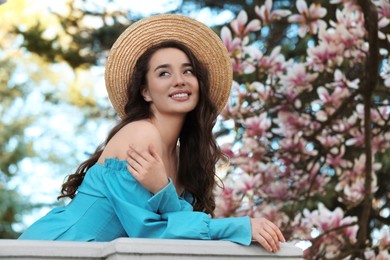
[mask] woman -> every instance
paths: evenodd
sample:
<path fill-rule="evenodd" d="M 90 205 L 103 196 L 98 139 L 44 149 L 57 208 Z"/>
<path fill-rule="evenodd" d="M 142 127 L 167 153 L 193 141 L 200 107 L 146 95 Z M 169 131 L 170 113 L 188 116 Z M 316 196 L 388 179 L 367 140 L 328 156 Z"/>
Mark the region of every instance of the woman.
<path fill-rule="evenodd" d="M 212 219 L 215 203 L 213 192 L 215 181 L 215 164 L 224 157 L 213 136 L 212 131 L 218 114 L 223 108 L 229 95 L 232 77 L 231 64 L 225 48 L 215 33 L 203 24 L 187 17 L 176 15 L 159 15 L 144 19 L 132 25 L 118 38 L 109 54 L 105 77 L 109 97 L 121 120 L 112 130 L 105 141 L 88 160 L 81 164 L 75 173 L 70 175 L 63 185 L 60 198 L 69 197 L 73 199 L 67 206 L 55 208 L 25 231 L 19 239 L 73 240 L 78 241 L 109 241 L 123 236 L 135 237 L 227 240 L 246 245 L 250 244 L 252 238 L 258 241 L 266 250 L 275 252 L 279 250 L 279 241 L 285 241 L 279 229 L 266 219 L 244 217 Z"/>

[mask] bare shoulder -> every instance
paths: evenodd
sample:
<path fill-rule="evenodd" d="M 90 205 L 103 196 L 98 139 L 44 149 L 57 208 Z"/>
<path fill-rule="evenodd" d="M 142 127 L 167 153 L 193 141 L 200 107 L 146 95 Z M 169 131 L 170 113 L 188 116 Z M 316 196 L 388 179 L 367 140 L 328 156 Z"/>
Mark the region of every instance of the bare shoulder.
<path fill-rule="evenodd" d="M 127 135 L 125 136 L 132 135 L 138 137 L 149 137 L 151 138 L 156 137 L 160 138 L 160 134 L 157 128 L 150 122 L 145 120 L 142 120 L 138 121 L 132 122 L 123 127 L 117 134 L 118 135 Z"/>
<path fill-rule="evenodd" d="M 130 145 L 134 146 L 142 150 L 147 150 L 151 143 L 156 149 L 161 156 L 162 150 L 161 136 L 158 130 L 151 122 L 145 120 L 141 120 L 129 123 L 116 133 L 106 146 L 104 150 L 102 155 L 102 159 L 107 158 L 116 158 L 124 160 L 126 157 L 126 153 Z"/>

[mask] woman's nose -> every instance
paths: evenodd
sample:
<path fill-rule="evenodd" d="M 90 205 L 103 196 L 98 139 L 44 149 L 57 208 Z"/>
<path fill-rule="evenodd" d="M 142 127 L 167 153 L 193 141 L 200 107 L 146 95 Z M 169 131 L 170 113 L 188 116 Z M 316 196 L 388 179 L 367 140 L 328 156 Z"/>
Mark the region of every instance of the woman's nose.
<path fill-rule="evenodd" d="M 184 77 L 182 73 L 177 73 L 175 76 L 176 86 L 184 86 L 185 82 L 185 81 Z"/>

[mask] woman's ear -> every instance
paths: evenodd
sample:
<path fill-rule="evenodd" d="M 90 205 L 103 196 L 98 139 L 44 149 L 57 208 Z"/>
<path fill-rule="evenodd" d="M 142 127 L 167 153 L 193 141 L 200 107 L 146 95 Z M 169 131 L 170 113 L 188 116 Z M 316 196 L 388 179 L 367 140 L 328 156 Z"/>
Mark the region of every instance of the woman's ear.
<path fill-rule="evenodd" d="M 142 91 L 142 95 L 145 101 L 147 102 L 151 102 L 152 100 L 149 94 L 149 92 L 147 88 L 144 88 Z"/>

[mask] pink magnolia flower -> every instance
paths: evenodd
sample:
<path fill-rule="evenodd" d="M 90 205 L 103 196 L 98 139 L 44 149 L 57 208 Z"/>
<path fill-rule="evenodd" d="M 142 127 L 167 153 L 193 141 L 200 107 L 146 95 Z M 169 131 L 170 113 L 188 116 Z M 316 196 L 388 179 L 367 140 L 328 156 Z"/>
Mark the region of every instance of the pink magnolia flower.
<path fill-rule="evenodd" d="M 311 121 L 309 116 L 304 114 L 300 115 L 299 114 L 288 111 L 279 111 L 278 114 L 277 118 L 274 119 L 274 123 L 279 126 L 278 127 L 278 128 L 271 129 L 273 133 L 284 136 L 289 138 L 294 135 L 298 132 L 298 133 L 302 131 L 302 129 L 306 129 L 307 130 L 312 128 L 310 127 L 315 127 Z"/>
<path fill-rule="evenodd" d="M 270 75 L 270 77 L 277 76 L 284 71 L 285 68 L 292 64 L 292 62 L 286 62 L 285 59 L 284 55 L 281 54 L 281 48 L 282 47 L 278 46 L 273 49 L 272 50 L 270 55 L 268 56 L 264 55 L 259 61 L 257 65 L 259 71 L 262 72 L 266 73 Z"/>
<path fill-rule="evenodd" d="M 256 65 L 263 55 L 260 49 L 253 46 L 248 46 L 249 37 L 245 37 L 242 39 L 235 38 L 240 42 L 233 40 L 232 43 L 228 32 L 231 32 L 227 29 L 229 31 L 225 31 L 224 36 L 225 45 L 227 45 L 228 50 L 231 51 L 230 55 L 233 68 L 233 71 L 242 74 L 248 74 L 253 73 L 256 69 Z"/>
<path fill-rule="evenodd" d="M 334 73 L 334 80 L 335 82 L 331 84 L 332 86 L 336 87 L 345 88 L 358 89 L 359 87 L 360 80 L 361 79 L 357 78 L 351 81 L 348 79 L 347 78 L 343 72 L 338 69 L 336 69 Z"/>
<path fill-rule="evenodd" d="M 340 145 L 342 146 L 339 148 L 334 147 L 336 148 L 331 149 L 331 153 L 328 153 L 326 157 L 326 163 L 330 166 L 335 169 L 337 174 L 338 174 L 341 172 L 341 168 L 345 168 L 349 166 L 349 160 L 348 162 L 345 158 L 345 150 L 346 150 L 344 145 Z"/>
<path fill-rule="evenodd" d="M 216 202 L 216 207 L 215 211 L 216 217 L 228 217 L 232 215 L 236 210 L 239 207 L 240 201 L 239 199 L 235 198 L 234 189 L 230 187 L 226 185 L 225 184 L 224 188 L 217 191 Z"/>
<path fill-rule="evenodd" d="M 235 182 L 234 187 L 235 192 L 240 193 L 244 193 L 253 192 L 254 189 L 258 188 L 261 183 L 260 175 L 250 175 L 246 173 L 241 173 L 239 177 Z"/>
<path fill-rule="evenodd" d="M 349 133 L 351 136 L 351 138 L 347 139 L 345 143 L 348 146 L 362 147 L 364 144 L 364 136 L 363 129 L 359 129 L 355 127 L 355 128 L 350 129 Z"/>
<path fill-rule="evenodd" d="M 285 138 L 280 141 L 280 146 L 282 150 L 290 154 L 291 158 L 283 158 L 285 159 L 294 162 L 292 163 L 297 163 L 302 162 L 302 161 L 307 155 L 309 157 L 314 156 L 317 154 L 317 150 L 312 149 L 308 149 L 308 142 L 303 138 L 302 137 L 302 132 L 297 132 L 299 133 L 293 133 L 289 138 Z"/>
<path fill-rule="evenodd" d="M 312 66 L 315 71 L 323 72 L 325 69 L 330 70 L 335 67 L 341 65 L 344 59 L 342 54 L 344 50 L 344 46 L 339 44 L 333 43 L 334 42 L 321 41 L 320 44 L 307 50 L 308 58 L 307 56 L 307 61 L 310 66 Z"/>
<path fill-rule="evenodd" d="M 266 132 L 264 131 L 262 136 L 254 135 L 253 134 L 252 130 L 246 130 L 242 138 L 242 142 L 243 146 L 241 148 L 239 153 L 247 156 L 251 159 L 255 159 L 248 162 L 246 163 L 245 167 L 246 171 L 255 172 L 254 168 L 258 168 L 257 167 L 258 160 L 261 160 L 262 155 L 264 154 L 266 149 L 265 148 L 266 144 L 268 143 L 264 137 L 265 134 L 266 136 Z M 254 167 L 250 165 L 255 164 Z"/>
<path fill-rule="evenodd" d="M 361 154 L 359 157 L 354 159 L 353 168 L 344 172 L 340 173 L 339 178 L 339 182 L 334 189 L 343 193 L 343 196 L 338 197 L 340 201 L 348 205 L 354 205 L 362 200 L 366 192 L 364 187 L 366 170 L 365 164 L 366 160 L 365 154 Z M 381 168 L 381 164 L 377 163 L 373 163 L 372 170 L 372 183 L 370 192 L 374 192 L 378 189 L 377 184 L 377 180 L 375 172 Z"/>
<path fill-rule="evenodd" d="M 286 170 L 281 169 L 280 164 L 279 165 L 273 162 L 269 162 L 265 163 L 261 162 L 258 165 L 258 174 L 262 174 L 262 182 L 268 184 L 266 183 L 271 183 L 277 181 L 278 183 L 281 179 L 285 178 L 288 178 L 288 174 Z M 265 194 L 264 192 L 264 196 L 268 196 Z"/>
<path fill-rule="evenodd" d="M 239 114 L 242 100 L 241 102 L 242 96 L 246 96 L 246 93 L 241 90 L 241 88 L 238 82 L 233 80 L 232 85 L 230 98 L 228 100 L 227 104 L 223 110 L 221 114 L 221 115 L 225 120 L 233 118 L 240 117 Z"/>
<path fill-rule="evenodd" d="M 390 116 L 390 108 L 387 101 L 384 101 L 384 104 L 376 109 L 371 109 L 370 113 L 371 121 L 375 123 L 382 126 L 386 124 L 386 120 L 388 120 Z M 358 104 L 356 107 L 356 112 L 359 118 L 363 120 L 364 120 L 364 105 L 362 104 Z"/>
<path fill-rule="evenodd" d="M 329 181 L 330 181 L 330 177 L 320 171 L 320 164 L 311 162 L 310 159 L 305 159 L 311 157 L 317 152 L 313 152 L 312 154 L 301 156 L 300 161 L 308 161 L 305 165 L 306 166 L 300 174 L 297 174 L 299 171 L 295 170 L 293 171 L 300 177 L 295 178 L 295 182 L 291 185 L 296 188 L 295 189 L 299 190 L 301 194 L 304 194 L 304 196 L 314 196 L 317 194 L 321 194 L 324 192 L 324 188 Z M 308 189 L 308 184 L 310 185 L 310 189 Z"/>
<path fill-rule="evenodd" d="M 343 193 L 343 196 L 339 196 L 338 199 L 341 202 L 347 205 L 352 206 L 356 205 L 362 201 L 364 197 L 365 192 L 364 183 L 365 182 L 364 178 L 360 177 L 356 178 L 354 181 L 344 185 L 340 182 L 335 188 L 335 190 Z"/>
<path fill-rule="evenodd" d="M 266 218 L 272 222 L 279 227 L 283 227 L 283 224 L 287 223 L 289 218 L 288 217 L 280 208 L 280 206 L 276 205 L 273 202 L 272 204 L 264 202 L 261 206 L 256 209 L 253 216 L 256 217 L 262 217 Z"/>
<path fill-rule="evenodd" d="M 288 192 L 289 186 L 287 182 L 285 181 L 274 181 L 272 182 L 267 184 L 262 187 L 264 193 L 268 195 L 266 196 L 273 199 L 271 200 L 280 199 L 286 199 L 289 197 L 289 193 Z"/>
<path fill-rule="evenodd" d="M 237 35 L 241 37 L 247 35 L 248 33 L 260 30 L 261 27 L 260 22 L 257 18 L 251 21 L 246 25 L 247 21 L 248 23 L 248 18 L 247 13 L 243 10 L 241 10 L 237 17 L 237 19 L 232 20 L 230 24 L 232 29 L 236 34 Z"/>
<path fill-rule="evenodd" d="M 352 10 L 351 9 L 346 7 L 345 6 L 343 10 L 337 9 L 336 12 L 336 22 L 334 21 L 330 21 L 330 25 L 335 28 L 339 25 L 343 25 L 343 27 L 350 29 L 356 29 L 361 27 L 364 23 L 364 17 L 358 6 L 356 6 L 356 9 Z"/>
<path fill-rule="evenodd" d="M 273 93 L 273 92 L 270 86 L 269 86 L 257 81 L 253 82 L 249 85 L 249 90 L 251 93 L 252 98 L 257 99 L 264 101 L 266 101 L 272 97 Z"/>
<path fill-rule="evenodd" d="M 381 152 L 382 154 L 387 149 L 390 147 L 390 133 L 386 133 L 383 135 L 384 134 L 375 135 L 372 139 L 372 151 L 375 153 Z"/>
<path fill-rule="evenodd" d="M 335 34 L 339 35 L 338 40 L 338 44 L 342 44 L 343 45 L 346 52 L 343 56 L 347 58 L 351 58 L 354 57 L 354 62 L 358 62 L 359 61 L 366 56 L 364 52 L 366 48 L 363 48 L 365 44 L 364 40 L 363 39 L 365 33 L 363 28 L 365 27 L 361 26 L 358 26 L 354 28 L 348 28 L 342 24 L 338 24 L 338 25 L 335 29 Z M 357 54 L 357 57 L 352 56 Z"/>
<path fill-rule="evenodd" d="M 260 7 L 256 5 L 255 8 L 255 12 L 261 19 L 263 23 L 263 25 L 266 25 L 278 20 L 291 14 L 291 11 L 282 9 L 279 9 L 272 11 L 273 0 L 266 0 L 264 4 Z"/>
<path fill-rule="evenodd" d="M 387 0 L 378 0 L 373 2 L 377 7 L 378 14 L 380 19 L 384 17 L 389 18 L 390 20 L 390 2 Z"/>
<path fill-rule="evenodd" d="M 317 88 L 317 93 L 320 99 L 319 101 L 316 101 L 312 103 L 317 103 L 324 106 L 328 105 L 336 109 L 340 106 L 343 100 L 344 99 L 349 96 L 350 92 L 346 88 L 336 87 L 331 94 L 329 93 L 327 88 L 321 86 Z"/>
<path fill-rule="evenodd" d="M 378 29 L 379 27 L 378 36 L 381 39 L 386 39 L 386 37 L 385 33 L 382 32 L 381 29 L 386 28 L 390 23 L 390 19 L 389 19 L 385 17 L 384 17 L 380 19 L 378 23 Z"/>
<path fill-rule="evenodd" d="M 224 153 L 230 158 L 234 157 L 234 153 L 232 149 L 232 144 L 230 143 L 223 143 L 225 144 L 221 144 L 220 147 L 222 152 Z"/>
<path fill-rule="evenodd" d="M 247 69 L 248 66 L 253 66 L 250 64 L 248 64 L 248 62 L 244 60 L 243 62 L 241 58 L 236 58 L 238 57 L 231 59 L 233 70 L 233 72 L 235 72 L 239 74 L 244 74 L 245 71 L 249 71 Z"/>
<path fill-rule="evenodd" d="M 243 123 L 246 128 L 246 129 L 245 133 L 249 136 L 255 136 L 258 138 L 265 136 L 271 126 L 271 119 L 267 117 L 267 113 L 261 113 L 260 115 L 252 117 L 245 119 Z"/>
<path fill-rule="evenodd" d="M 328 68 L 329 71 L 333 68 L 331 66 L 329 69 L 327 65 L 341 64 L 336 62 L 344 61 L 345 59 L 349 59 L 352 65 L 365 59 L 367 49 L 367 45 L 364 40 L 365 34 L 363 14 L 359 11 L 350 12 L 347 8 L 342 11 L 338 10 L 336 12 L 336 22 L 330 21 L 331 28 L 330 26 L 327 30 L 320 29 L 318 34 L 320 42 L 319 46 L 324 45 L 322 48 L 318 47 L 320 51 L 325 52 L 327 46 L 331 47 L 336 46 L 338 51 L 331 60 L 325 63 L 325 67 L 320 65 L 319 63 L 313 63 L 321 68 Z M 338 60 L 334 60 L 336 57 Z"/>
<path fill-rule="evenodd" d="M 238 50 L 241 44 L 241 39 L 236 37 L 237 38 L 232 39 L 232 34 L 229 28 L 225 26 L 221 29 L 221 38 L 225 46 L 230 53 L 235 51 Z"/>
<path fill-rule="evenodd" d="M 319 73 L 311 73 L 307 72 L 304 64 L 300 63 L 294 63 L 291 67 L 287 68 L 286 74 L 280 76 L 280 82 L 281 86 L 285 89 L 287 95 L 293 98 L 298 94 L 304 90 L 311 90 L 312 86 L 312 82 L 318 77 Z"/>
<path fill-rule="evenodd" d="M 304 37 L 308 31 L 311 34 L 316 34 L 320 28 L 326 28 L 326 23 L 321 19 L 326 15 L 327 11 L 325 8 L 321 7 L 321 5 L 317 3 L 312 3 L 308 9 L 307 3 L 303 0 L 297 0 L 296 5 L 297 9 L 300 14 L 291 15 L 288 19 L 289 22 L 294 22 L 298 24 L 300 28 L 299 29 L 299 36 Z"/>
<path fill-rule="evenodd" d="M 337 10 L 336 15 L 337 22 L 331 21 L 329 22 L 332 27 L 325 31 L 320 31 L 319 38 L 324 41 L 337 45 L 341 45 L 345 50 L 340 54 L 344 57 L 349 59 L 352 58 L 354 63 L 358 62 L 365 59 L 365 52 L 367 51 L 367 47 L 363 37 L 365 37 L 364 20 L 363 14 L 358 10 L 353 12 L 345 8 L 343 11 Z"/>
<path fill-rule="evenodd" d="M 310 249 L 306 250 L 305 255 L 308 256 L 309 250 L 313 250 L 317 253 L 324 253 L 326 258 L 332 258 L 337 256 L 342 249 L 342 245 L 356 242 L 356 237 L 358 229 L 357 221 L 358 221 L 357 217 L 345 216 L 343 211 L 341 208 L 337 208 L 333 211 L 326 208 L 324 204 L 320 203 L 318 205 L 318 209 L 311 212 L 305 208 L 303 212 L 303 217 L 300 224 L 308 229 L 311 227 L 316 229 L 319 233 L 313 241 L 314 243 Z M 346 228 L 340 228 L 344 226 Z"/>
<path fill-rule="evenodd" d="M 245 46 L 243 49 L 243 51 L 242 56 L 245 57 L 243 64 L 245 64 L 245 68 L 243 72 L 246 74 L 248 74 L 252 73 L 256 70 L 258 62 L 263 58 L 263 54 L 259 48 L 254 46 Z"/>
<path fill-rule="evenodd" d="M 334 113 L 335 111 L 341 104 L 344 99 L 349 96 L 350 93 L 348 89 L 339 87 L 336 87 L 331 94 L 329 92 L 327 88 L 320 86 L 322 87 L 318 87 L 317 91 L 319 98 L 320 99 L 312 101 L 312 106 L 319 105 L 322 109 L 318 111 L 315 113 L 317 121 L 326 121 L 328 117 Z"/>
<path fill-rule="evenodd" d="M 344 217 L 344 213 L 341 208 L 337 208 L 332 211 L 327 208 L 321 201 L 318 205 L 318 209 L 311 212 L 305 208 L 303 211 L 303 223 L 311 225 L 317 229 L 321 233 L 337 228 L 343 225 L 353 224 L 351 223 L 357 222 L 357 217 L 349 217 L 351 216 Z M 356 233 L 352 231 L 350 239 L 355 240 L 356 238 Z M 348 228 L 357 231 L 357 227 L 353 228 L 352 226 Z"/>
<path fill-rule="evenodd" d="M 333 135 L 326 129 L 325 129 L 320 133 L 322 134 L 317 135 L 316 138 L 321 144 L 324 148 L 329 149 L 332 147 L 338 147 L 343 141 L 344 140 L 342 135 Z"/>
<path fill-rule="evenodd" d="M 390 107 L 387 101 L 388 100 L 384 101 L 382 106 L 381 106 L 376 109 L 372 109 L 371 111 L 371 115 L 372 121 L 381 126 L 383 126 L 387 123 L 390 118 Z"/>
<path fill-rule="evenodd" d="M 390 5 L 389 1 L 384 0 L 380 0 L 378 1 L 374 1 L 374 3 L 377 7 L 378 13 L 378 18 L 379 20 L 378 25 L 379 29 L 386 28 L 390 23 Z M 384 33 L 380 31 L 379 32 L 379 38 L 384 39 L 386 38 Z"/>
<path fill-rule="evenodd" d="M 344 118 L 335 120 L 333 125 L 332 126 L 332 130 L 337 132 L 344 133 L 349 133 L 349 131 L 353 128 L 355 124 L 358 119 L 358 117 L 356 113 L 351 114 L 348 118 Z"/>

